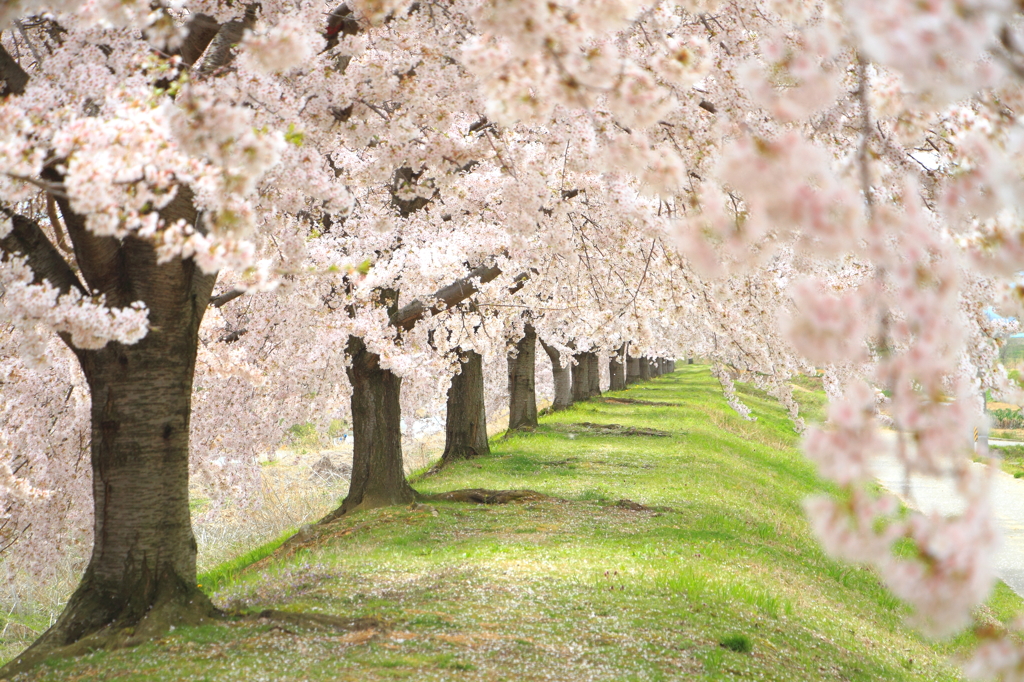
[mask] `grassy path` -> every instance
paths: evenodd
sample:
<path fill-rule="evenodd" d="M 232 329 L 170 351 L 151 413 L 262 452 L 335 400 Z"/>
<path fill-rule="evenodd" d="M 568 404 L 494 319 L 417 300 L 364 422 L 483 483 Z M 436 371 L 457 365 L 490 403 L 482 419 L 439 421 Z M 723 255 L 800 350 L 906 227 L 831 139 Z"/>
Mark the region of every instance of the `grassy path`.
<path fill-rule="evenodd" d="M 424 493 L 471 487 L 533 489 L 560 499 L 488 507 L 443 503 L 354 514 L 239 571 L 207 582 L 221 606 L 241 610 L 275 609 L 378 620 L 379 627 L 350 631 L 251 620 L 176 631 L 162 640 L 132 650 L 96 653 L 73 662 L 61 662 L 28 679 L 77 680 L 679 680 L 702 679 L 810 680 L 956 680 L 959 675 L 947 659 L 972 641 L 969 633 L 950 644 L 930 644 L 902 625 L 903 607 L 884 590 L 872 573 L 827 558 L 809 535 L 801 501 L 824 488 L 795 447 L 797 438 L 780 408 L 753 390 L 744 389 L 758 422 L 745 422 L 729 409 L 705 368 L 685 367 L 674 374 L 544 418 L 538 432 L 495 441 L 493 457 L 459 465 L 413 484 Z M 1021 602 L 1003 586 L 977 619 L 990 624 L 1021 611 Z"/>

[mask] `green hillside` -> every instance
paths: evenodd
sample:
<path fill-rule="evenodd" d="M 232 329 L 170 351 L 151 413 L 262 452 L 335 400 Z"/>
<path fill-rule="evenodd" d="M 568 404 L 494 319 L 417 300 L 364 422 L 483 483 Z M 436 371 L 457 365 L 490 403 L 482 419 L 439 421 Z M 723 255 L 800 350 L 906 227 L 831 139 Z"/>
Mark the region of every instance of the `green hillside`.
<path fill-rule="evenodd" d="M 90 654 L 18 679 L 75 680 L 668 680 L 715 679 L 798 680 L 959 680 L 950 659 L 974 639 L 966 633 L 953 643 L 932 644 L 903 625 L 904 607 L 882 588 L 873 572 L 830 560 L 810 536 L 801 501 L 825 488 L 794 446 L 799 442 L 781 408 L 753 389 L 742 389 L 758 420 L 748 423 L 730 410 L 706 367 L 686 366 L 674 374 L 544 417 L 537 432 L 493 441 L 493 455 L 413 482 L 420 492 L 433 493 L 462 488 L 529 489 L 551 496 L 502 505 L 438 502 L 352 514 L 324 528 L 303 533 L 246 569 L 224 570 L 203 578 L 219 605 L 243 614 L 275 609 L 273 618 L 243 617 L 229 624 L 177 630 L 163 639 L 134 649 Z M 978 620 L 988 626 L 1021 610 L 1022 602 L 1001 585 L 990 605 L 979 610 Z M 821 400 L 812 385 L 797 391 L 818 406 Z"/>

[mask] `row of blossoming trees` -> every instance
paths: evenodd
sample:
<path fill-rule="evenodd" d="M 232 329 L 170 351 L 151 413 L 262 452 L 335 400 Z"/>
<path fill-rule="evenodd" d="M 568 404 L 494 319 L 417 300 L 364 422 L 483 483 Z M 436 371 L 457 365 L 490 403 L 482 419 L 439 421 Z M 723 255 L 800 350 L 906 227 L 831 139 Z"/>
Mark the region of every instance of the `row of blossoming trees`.
<path fill-rule="evenodd" d="M 511 346 L 512 417 L 532 419 L 531 402 L 519 398 L 534 333 L 555 362 L 555 399 L 566 394 L 562 367 L 589 372 L 594 352 L 673 357 L 684 351 L 708 357 L 736 409 L 729 368 L 747 371 L 797 416 L 788 377 L 822 367 L 832 402 L 829 424 L 808 429 L 805 450 L 846 492 L 842 500 L 812 500 L 814 527 L 830 552 L 875 566 L 895 593 L 911 602 L 921 626 L 942 634 L 960 627 L 991 586 L 994 531 L 986 481 L 965 464 L 985 389 L 1018 400 L 996 360 L 999 339 L 1020 307 L 1019 130 L 1024 62 L 1018 7 L 1009 0 L 760 0 L 647 3 L 637 0 L 355 0 L 330 8 L 312 0 L 142 2 L 134 0 L 15 0 L 0 7 L 0 425 L 0 499 L 7 550 L 28 563 L 60 552 L 68 523 L 92 527 L 93 552 L 79 587 L 56 623 L 9 671 L 49 654 L 158 633 L 170 625 L 217 615 L 198 587 L 188 504 L 189 474 L 220 480 L 245 496 L 244 465 L 280 439 L 280 426 L 331 413 L 350 400 L 358 459 L 345 508 L 408 499 L 391 427 L 403 406 L 443 401 L 452 374 L 470 381 L 480 357 L 493 368 Z M 868 459 L 881 445 L 882 411 L 906 470 L 952 476 L 967 504 L 964 514 L 950 519 L 898 514 L 894 499 L 871 491 Z M 973 669 L 1012 678 L 1024 654 L 1006 639 L 982 647 Z M 891 552 L 898 541 L 914 542 L 917 553 Z"/>

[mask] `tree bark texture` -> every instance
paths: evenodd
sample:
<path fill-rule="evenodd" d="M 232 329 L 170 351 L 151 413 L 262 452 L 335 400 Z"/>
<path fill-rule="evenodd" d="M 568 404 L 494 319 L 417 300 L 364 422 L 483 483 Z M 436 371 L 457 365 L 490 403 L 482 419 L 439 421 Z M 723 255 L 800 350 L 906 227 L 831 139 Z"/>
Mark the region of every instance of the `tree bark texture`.
<path fill-rule="evenodd" d="M 536 347 L 537 334 L 532 325 L 525 325 L 524 336 L 516 343 L 515 354 L 508 354 L 508 380 L 510 407 L 508 432 L 524 428 L 535 428 L 538 424 L 535 383 Z"/>
<path fill-rule="evenodd" d="M 650 359 L 644 355 L 639 358 L 639 380 L 646 381 L 651 379 L 651 366 Z"/>
<path fill-rule="evenodd" d="M 472 349 L 461 353 L 464 357 L 459 374 L 453 375 L 447 398 L 446 436 L 445 447 L 442 456 L 442 464 L 490 454 L 487 436 L 482 357 Z"/>
<path fill-rule="evenodd" d="M 627 356 L 626 369 L 626 384 L 632 384 L 640 380 L 640 358 L 633 356 Z"/>
<path fill-rule="evenodd" d="M 352 388 L 351 406 L 353 429 L 353 464 L 349 492 L 341 507 L 323 520 L 328 521 L 353 510 L 412 503 L 416 494 L 405 479 L 401 445 L 401 423 L 400 400 L 401 378 L 389 370 L 380 367 L 378 355 L 367 350 L 361 338 L 350 336 L 347 349 L 351 362 L 347 372 Z"/>
<path fill-rule="evenodd" d="M 588 365 L 588 376 L 589 380 L 588 397 L 596 397 L 601 395 L 600 384 L 601 380 L 600 371 L 600 364 L 599 357 L 597 352 L 590 352 L 585 354 Z"/>
<path fill-rule="evenodd" d="M 174 259 L 159 266 L 152 243 L 130 236 L 122 240 L 98 237 L 85 231 L 83 218 L 74 214 L 66 201 L 58 199 L 77 252 L 82 274 L 91 289 L 105 294 L 109 305 L 122 307 L 141 299 L 149 309 L 149 334 L 133 346 L 112 342 L 97 351 L 72 348 L 80 363 L 91 392 L 91 455 L 94 507 L 94 547 L 82 580 L 55 623 L 31 647 L 0 671 L 3 676 L 58 651 L 104 645 L 115 637 L 128 644 L 158 635 L 174 624 L 198 623 L 219 613 L 196 583 L 196 545 L 190 521 L 188 485 L 191 400 L 199 327 L 217 276 L 203 274 L 191 260 Z M 36 274 L 44 277 L 49 269 L 59 287 L 81 286 L 70 270 L 61 275 L 63 261 L 48 242 L 39 242 L 29 261 L 47 265 Z M 194 223 L 196 217 L 188 188 L 181 188 L 178 198 L 161 212 L 166 220 L 182 218 Z M 28 243 L 34 224 L 22 218 L 15 222 L 17 232 L 0 244 L 6 252 Z"/>
<path fill-rule="evenodd" d="M 590 397 L 590 365 L 585 353 L 578 353 L 574 356 L 575 362 L 571 369 L 572 383 L 572 396 L 573 402 L 578 402 L 586 400 Z"/>
<path fill-rule="evenodd" d="M 612 391 L 624 390 L 626 388 L 625 369 L 625 343 L 614 353 L 610 355 L 609 362 L 609 369 L 610 381 L 609 390 Z"/>
<path fill-rule="evenodd" d="M 552 411 L 564 410 L 573 404 L 572 389 L 571 368 L 561 366 L 561 354 L 557 349 L 549 345 L 541 339 L 541 344 L 551 361 L 554 387 L 554 399 L 551 407 Z"/>

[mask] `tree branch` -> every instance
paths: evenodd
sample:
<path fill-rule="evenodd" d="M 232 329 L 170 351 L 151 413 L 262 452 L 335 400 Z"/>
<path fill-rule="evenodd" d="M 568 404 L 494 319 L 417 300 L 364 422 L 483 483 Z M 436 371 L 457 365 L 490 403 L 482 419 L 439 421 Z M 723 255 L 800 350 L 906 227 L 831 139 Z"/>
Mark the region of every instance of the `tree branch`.
<path fill-rule="evenodd" d="M 433 315 L 456 305 L 479 291 L 479 286 L 494 280 L 501 274 L 501 270 L 496 266 L 479 266 L 471 271 L 468 275 L 436 291 L 431 298 L 438 302 L 429 307 L 418 298 L 391 315 L 390 324 L 402 330 L 411 330 L 415 323 L 429 314 Z"/>
<path fill-rule="evenodd" d="M 248 5 L 243 18 L 230 21 L 221 26 L 209 44 L 206 56 L 199 68 L 199 76 L 208 76 L 219 69 L 228 65 L 233 61 L 236 52 L 234 48 L 242 41 L 245 29 L 251 29 L 255 25 L 256 17 L 254 5 Z"/>
<path fill-rule="evenodd" d="M 34 274 L 34 283 L 38 284 L 45 280 L 64 294 L 75 288 L 84 294 L 88 293 L 70 266 L 56 249 L 36 222 L 0 206 L 0 213 L 11 219 L 13 229 L 6 237 L 0 240 L 0 253 L 5 256 L 16 255 L 25 257 Z"/>
<path fill-rule="evenodd" d="M 192 14 L 187 24 L 187 35 L 182 44 L 179 52 L 183 63 L 190 67 L 194 65 L 206 50 L 220 30 L 222 26 L 208 15 L 201 13 Z"/>
<path fill-rule="evenodd" d="M 235 288 L 210 299 L 209 305 L 219 308 L 231 301 L 241 296 L 246 293 L 245 290 L 236 289 Z"/>
<path fill-rule="evenodd" d="M 117 294 L 121 273 L 120 263 L 121 257 L 121 245 L 119 240 L 113 237 L 99 237 L 87 228 L 85 218 L 72 210 L 67 196 L 63 192 L 51 191 L 59 207 L 64 220 L 66 231 L 71 240 L 77 263 L 81 271 L 82 276 L 91 289 L 108 295 L 108 303 L 117 305 L 121 298 Z M 61 187 L 63 180 L 62 176 L 52 168 L 47 168 L 41 174 L 44 181 Z"/>
<path fill-rule="evenodd" d="M 7 51 L 0 43 L 0 80 L 4 81 L 4 85 L 0 89 L 0 98 L 11 94 L 18 95 L 23 94 L 29 80 L 29 75 Z"/>

